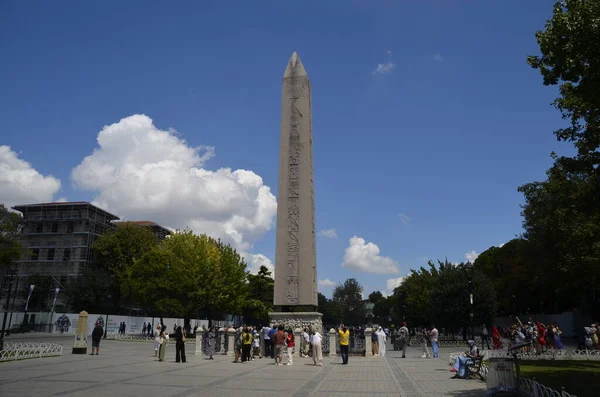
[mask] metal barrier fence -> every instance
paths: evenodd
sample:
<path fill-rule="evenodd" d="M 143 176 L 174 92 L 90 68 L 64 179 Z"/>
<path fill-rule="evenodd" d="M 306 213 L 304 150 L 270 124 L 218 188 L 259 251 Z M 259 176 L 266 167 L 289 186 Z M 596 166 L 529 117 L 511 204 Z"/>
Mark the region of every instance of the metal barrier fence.
<path fill-rule="evenodd" d="M 63 352 L 63 346 L 53 343 L 14 342 L 4 342 L 4 349 L 0 353 L 0 362 L 37 358 L 60 356 Z"/>
<path fill-rule="evenodd" d="M 530 397 L 578 397 L 568 393 L 563 388 L 560 392 L 545 386 L 539 383 L 534 380 L 525 378 L 521 378 L 519 383 L 520 389 L 521 394 Z"/>
<path fill-rule="evenodd" d="M 600 361 L 600 350 L 551 350 L 537 355 L 535 352 L 523 352 L 519 353 L 519 360 L 578 360 L 585 361 L 587 360 Z M 485 352 L 487 358 L 492 357 L 504 358 L 505 357 L 513 357 L 505 350 L 489 350 Z"/>
<path fill-rule="evenodd" d="M 150 343 L 154 343 L 155 339 L 153 336 L 145 336 L 133 334 L 125 334 L 113 333 L 111 334 L 107 334 L 106 339 L 111 340 L 122 341 L 139 342 Z M 186 343 L 196 343 L 196 339 L 193 334 L 190 336 L 186 336 Z"/>
<path fill-rule="evenodd" d="M 361 333 L 362 334 L 355 334 L 350 336 L 349 353 L 350 355 L 361 356 L 365 356 L 366 350 L 365 336 Z M 330 338 L 328 333 L 323 336 L 322 344 L 322 348 L 323 354 L 327 354 L 331 353 Z M 339 335 L 336 331 L 335 338 L 335 352 L 338 356 L 340 354 Z"/>

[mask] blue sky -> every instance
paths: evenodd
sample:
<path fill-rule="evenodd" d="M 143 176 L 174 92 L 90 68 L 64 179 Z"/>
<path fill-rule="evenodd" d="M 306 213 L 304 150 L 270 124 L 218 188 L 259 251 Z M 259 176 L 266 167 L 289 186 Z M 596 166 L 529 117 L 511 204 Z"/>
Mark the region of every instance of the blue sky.
<path fill-rule="evenodd" d="M 301 6 L 279 1 L 81 2 L 4 1 L 0 5 L 0 119 L 3 123 L 0 145 L 7 145 L 0 154 L 0 200 L 9 204 L 53 200 L 94 200 L 126 219 L 145 218 L 226 237 L 257 263 L 274 260 L 273 200 L 264 186 L 276 195 L 282 73 L 292 52 L 297 50 L 312 82 L 317 231 L 335 229 L 336 238 L 318 237 L 318 279 L 339 282 L 355 276 L 368 291 L 388 289 L 396 279 L 431 258 L 462 262 L 466 253 L 506 242 L 521 232 L 519 185 L 544 178 L 552 149 L 564 154 L 569 148 L 556 142 L 552 132 L 564 123 L 550 103 L 558 91 L 543 86 L 540 75 L 526 64 L 526 55 L 539 53 L 534 35 L 551 15 L 552 2 L 539 0 L 494 2 L 458 0 L 356 1 L 304 1 Z M 164 158 L 171 159 L 166 171 L 144 175 Z M 361 266 L 371 270 L 382 264 L 398 273 L 357 271 Z M 356 250 L 346 251 L 354 235 L 365 240 L 354 240 Z M 320 291 L 331 293 L 326 281 Z"/>

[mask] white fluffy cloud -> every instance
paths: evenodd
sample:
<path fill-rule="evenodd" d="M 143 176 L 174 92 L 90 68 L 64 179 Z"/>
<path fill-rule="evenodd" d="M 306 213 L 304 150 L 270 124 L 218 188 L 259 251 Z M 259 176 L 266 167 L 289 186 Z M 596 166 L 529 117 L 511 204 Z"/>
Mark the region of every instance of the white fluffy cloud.
<path fill-rule="evenodd" d="M 248 265 L 247 271 L 253 274 L 257 274 L 261 266 L 265 266 L 271 273 L 272 277 L 274 277 L 274 270 L 275 272 L 274 266 L 272 262 L 269 258 L 262 254 L 254 254 L 242 252 L 241 254 L 244 258 Z"/>
<path fill-rule="evenodd" d="M 379 247 L 375 244 L 371 242 L 368 243 L 362 238 L 355 236 L 349 239 L 350 246 L 346 248 L 344 258 L 341 267 L 349 269 L 364 272 L 383 274 L 393 274 L 398 273 L 398 263 L 392 259 L 388 257 L 381 256 Z"/>
<path fill-rule="evenodd" d="M 334 239 L 338 237 L 335 229 L 332 228 L 332 229 L 323 230 L 319 232 L 319 235 L 323 237 L 328 238 Z"/>
<path fill-rule="evenodd" d="M 479 255 L 476 251 L 472 250 L 472 251 L 465 253 L 465 259 L 469 262 L 473 263 L 477 258 Z"/>
<path fill-rule="evenodd" d="M 327 279 L 323 279 L 325 280 L 318 280 L 318 287 L 321 288 L 329 288 L 334 287 L 337 285 L 334 281 Z"/>
<path fill-rule="evenodd" d="M 198 233 L 205 233 L 230 243 L 244 255 L 253 269 L 262 264 L 268 265 L 271 261 L 263 255 L 247 253 L 255 242 L 271 229 L 276 211 L 276 199 L 260 176 L 249 170 L 222 168 L 214 171 L 203 168 L 205 164 L 214 154 L 213 148 L 206 146 L 192 147 L 173 130 L 161 130 L 154 126 L 152 120 L 144 115 L 133 115 L 103 128 L 97 136 L 98 147 L 72 171 L 72 178 L 76 186 L 82 189 L 98 192 L 93 202 L 111 212 L 128 219 L 149 219 L 171 228 L 188 228 Z"/>
<path fill-rule="evenodd" d="M 28 204 L 52 201 L 53 196 L 58 192 L 61 186 L 60 180 L 50 175 L 46 176 L 42 175 L 27 162 L 23 160 L 7 145 L 0 145 L 0 202 L 9 207 L 18 204 Z"/>
<path fill-rule="evenodd" d="M 387 62 L 382 64 L 378 64 L 374 71 L 372 72 L 375 74 L 388 74 L 392 72 L 395 69 L 396 65 L 390 61 Z"/>
<path fill-rule="evenodd" d="M 405 277 L 403 276 L 404 277 L 392 278 L 387 280 L 387 290 L 391 293 L 393 292 L 395 288 L 399 287 L 402 283 L 404 281 Z"/>

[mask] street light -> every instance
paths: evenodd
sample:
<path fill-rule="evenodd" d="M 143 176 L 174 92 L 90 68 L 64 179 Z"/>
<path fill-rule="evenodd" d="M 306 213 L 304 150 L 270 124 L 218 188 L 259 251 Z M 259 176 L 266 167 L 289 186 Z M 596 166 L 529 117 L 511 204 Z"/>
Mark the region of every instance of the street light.
<path fill-rule="evenodd" d="M 473 307 L 473 275 L 475 266 L 470 262 L 468 262 L 465 266 L 466 269 L 469 270 L 468 275 L 468 289 L 469 293 L 470 311 L 470 323 L 471 335 L 471 339 L 474 340 L 474 335 L 473 322 L 474 318 Z"/>

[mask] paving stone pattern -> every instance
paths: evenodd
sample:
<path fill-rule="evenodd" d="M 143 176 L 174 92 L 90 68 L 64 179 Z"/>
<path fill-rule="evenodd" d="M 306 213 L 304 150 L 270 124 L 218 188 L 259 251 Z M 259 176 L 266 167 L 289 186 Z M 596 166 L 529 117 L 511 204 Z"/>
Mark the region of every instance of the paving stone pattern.
<path fill-rule="evenodd" d="M 485 395 L 485 383 L 474 380 L 453 380 L 446 359 L 430 360 L 420 358 L 420 349 L 410 349 L 406 359 L 401 359 L 396 352 L 390 351 L 385 359 L 376 358 L 350 357 L 349 365 L 340 365 L 340 358 L 327 358 L 323 367 L 313 366 L 311 360 L 306 358 L 294 359 L 294 366 L 275 366 L 272 360 L 265 358 L 242 364 L 234 364 L 229 357 L 215 355 L 215 360 L 208 360 L 202 356 L 195 356 L 191 345 L 187 363 L 174 363 L 175 348 L 172 344 L 168 346 L 166 362 L 158 362 L 154 357 L 152 345 L 138 342 L 102 341 L 100 356 L 70 354 L 71 343 L 70 339 L 53 341 L 65 345 L 65 353 L 62 357 L 26 360 L 0 364 L 0 396 L 5 397 L 29 396 L 33 397 L 50 396 L 81 397 L 85 396 L 136 397 L 223 397 L 227 396 L 262 397 L 342 397 L 384 397 L 391 396 L 414 397 L 432 396 L 481 397 Z M 449 349 L 442 349 L 440 357 L 448 357 Z"/>

